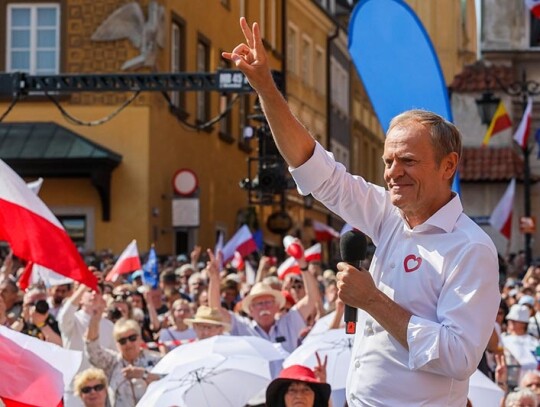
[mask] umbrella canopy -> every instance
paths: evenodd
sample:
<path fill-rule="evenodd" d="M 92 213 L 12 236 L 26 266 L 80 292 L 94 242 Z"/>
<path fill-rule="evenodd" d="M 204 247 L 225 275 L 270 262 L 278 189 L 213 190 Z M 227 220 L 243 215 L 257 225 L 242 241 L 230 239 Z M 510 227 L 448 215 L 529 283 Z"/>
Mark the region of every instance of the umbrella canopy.
<path fill-rule="evenodd" d="M 161 359 L 152 370 L 153 373 L 162 374 L 166 374 L 172 372 L 174 368 L 184 363 L 207 357 L 212 354 L 217 354 L 225 356 L 243 355 L 261 358 L 268 362 L 277 361 L 281 361 L 287 357 L 288 353 L 282 348 L 280 344 L 275 344 L 259 337 L 249 336 L 241 336 L 220 335 L 179 346 L 175 348 Z"/>
<path fill-rule="evenodd" d="M 354 336 L 346 334 L 344 329 L 333 329 L 321 334 L 311 336 L 285 359 L 283 366 L 285 368 L 294 364 L 299 364 L 312 367 L 317 364 L 315 353 L 317 352 L 322 359 L 328 356 L 327 365 L 327 382 L 332 386 L 332 390 L 344 389 L 346 384 L 348 368 L 350 362 Z"/>
<path fill-rule="evenodd" d="M 217 406 L 230 407 L 243 407 L 249 399 L 268 385 L 271 379 L 267 361 L 258 357 L 236 355 L 227 357 L 220 355 L 214 354 L 204 358 L 186 363 L 177 367 L 170 373 L 162 379 L 151 384 L 142 398 L 137 405 L 139 407 L 152 406 L 169 407 L 173 406 L 184 407 L 213 407 Z"/>
<path fill-rule="evenodd" d="M 491 380 L 480 371 L 476 369 L 476 372 L 470 377 L 468 397 L 474 407 L 482 407 L 499 406 L 501 401 L 504 396 L 504 391 L 500 388 Z"/>

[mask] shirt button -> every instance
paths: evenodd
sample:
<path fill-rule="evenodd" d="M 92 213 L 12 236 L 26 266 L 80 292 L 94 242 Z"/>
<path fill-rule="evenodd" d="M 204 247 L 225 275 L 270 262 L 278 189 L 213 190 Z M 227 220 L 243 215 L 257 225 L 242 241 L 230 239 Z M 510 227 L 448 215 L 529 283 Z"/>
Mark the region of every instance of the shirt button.
<path fill-rule="evenodd" d="M 359 369 L 361 365 L 361 364 L 360 360 L 356 360 L 354 365 L 356 369 Z"/>
<path fill-rule="evenodd" d="M 390 265 L 390 269 L 391 267 L 392 269 L 396 267 L 396 264 L 395 263 L 391 263 Z"/>

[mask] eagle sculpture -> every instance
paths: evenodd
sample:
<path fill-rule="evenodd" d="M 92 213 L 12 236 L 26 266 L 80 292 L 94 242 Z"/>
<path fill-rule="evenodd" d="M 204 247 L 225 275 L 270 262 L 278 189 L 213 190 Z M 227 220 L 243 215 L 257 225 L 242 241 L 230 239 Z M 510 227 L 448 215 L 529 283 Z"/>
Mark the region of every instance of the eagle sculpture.
<path fill-rule="evenodd" d="M 104 22 L 100 25 L 91 37 L 92 41 L 110 41 L 128 38 L 136 48 L 140 50 L 140 55 L 125 62 L 122 66 L 121 70 L 133 70 L 143 67 L 155 67 L 158 46 L 164 48 L 164 23 L 165 11 L 163 6 L 158 4 L 155 0 L 150 0 L 148 7 L 148 17 L 145 22 L 143 11 L 139 3 L 135 2 L 128 3 L 117 9 L 106 18 Z"/>

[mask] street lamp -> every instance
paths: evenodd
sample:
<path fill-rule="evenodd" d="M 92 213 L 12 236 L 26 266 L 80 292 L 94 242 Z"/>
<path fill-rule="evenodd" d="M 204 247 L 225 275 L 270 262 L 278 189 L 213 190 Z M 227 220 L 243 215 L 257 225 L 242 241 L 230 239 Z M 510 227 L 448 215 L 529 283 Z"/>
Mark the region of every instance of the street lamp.
<path fill-rule="evenodd" d="M 510 96 L 521 97 L 522 111 L 524 114 L 527 104 L 528 98 L 540 94 L 540 83 L 527 79 L 526 71 L 523 69 L 521 81 L 516 81 L 506 86 L 493 72 L 485 74 L 492 76 L 505 94 Z M 483 94 L 481 99 L 476 100 L 481 118 L 483 124 L 489 125 L 501 99 L 494 97 L 492 92 L 486 90 Z M 523 172 L 524 194 L 524 214 L 527 218 L 531 216 L 530 174 L 529 156 L 532 149 L 527 145 L 521 147 L 523 155 L 524 163 Z M 532 262 L 531 239 L 531 233 L 525 230 L 525 256 L 526 266 L 529 267 Z"/>

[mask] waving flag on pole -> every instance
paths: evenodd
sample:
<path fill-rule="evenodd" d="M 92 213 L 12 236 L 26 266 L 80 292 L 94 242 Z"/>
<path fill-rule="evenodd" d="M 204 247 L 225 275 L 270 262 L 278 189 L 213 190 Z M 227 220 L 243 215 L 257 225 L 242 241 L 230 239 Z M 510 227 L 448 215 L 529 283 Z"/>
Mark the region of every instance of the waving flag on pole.
<path fill-rule="evenodd" d="M 144 284 L 150 286 L 154 289 L 158 287 L 159 278 L 158 265 L 158 260 L 153 244 L 149 252 L 148 258 L 146 262 L 143 267 L 143 274 L 142 279 Z"/>
<path fill-rule="evenodd" d="M 540 18 L 540 0 L 525 0 L 525 3 L 531 12 L 536 18 Z"/>
<path fill-rule="evenodd" d="M 527 147 L 527 144 L 530 130 L 531 118 L 533 102 L 531 97 L 529 97 L 523 116 L 517 129 L 513 137 L 516 142 L 524 149 Z"/>
<path fill-rule="evenodd" d="M 503 131 L 512 127 L 512 122 L 508 114 L 504 104 L 502 100 L 499 103 L 499 104 L 488 128 L 484 137 L 482 144 L 483 146 L 487 146 L 492 137 L 497 134 Z"/>
<path fill-rule="evenodd" d="M 257 245 L 250 231 L 248 226 L 244 224 L 235 234 L 225 245 L 222 250 L 224 263 L 231 261 L 234 256 L 235 251 L 239 252 L 242 257 L 244 257 L 253 252 L 257 251 Z"/>
<path fill-rule="evenodd" d="M 6 164 L 0 159 L 0 240 L 8 241 L 14 254 L 20 258 L 40 265 L 62 275 L 82 283 L 93 289 L 97 289 L 97 279 L 88 269 L 74 244 L 60 223 L 45 204 L 31 191 L 23 180 Z"/>
<path fill-rule="evenodd" d="M 313 220 L 313 227 L 315 234 L 315 239 L 321 242 L 326 241 L 330 241 L 333 239 L 339 238 L 340 234 L 336 230 L 329 226 L 317 221 Z"/>
<path fill-rule="evenodd" d="M 124 250 L 121 254 L 113 267 L 107 275 L 105 279 L 107 281 L 115 281 L 118 279 L 119 275 L 129 273 L 141 269 L 141 264 L 136 241 L 135 238 Z"/>
<path fill-rule="evenodd" d="M 7 407 L 62 406 L 62 400 L 64 388 L 68 388 L 82 361 L 82 352 L 64 349 L 58 346 L 15 331 L 0 325 L 0 370 L 2 374 L 2 380 L 0 380 L 0 398 Z"/>
<path fill-rule="evenodd" d="M 513 204 L 515 193 L 516 181 L 514 177 L 510 183 L 501 199 L 496 206 L 491 215 L 489 221 L 490 224 L 509 240 L 511 236 Z"/>
<path fill-rule="evenodd" d="M 424 109 L 437 113 L 449 121 L 453 121 L 447 88 L 437 55 L 428 34 L 412 8 L 402 0 L 364 0 L 357 3 L 351 17 L 349 25 L 349 52 L 382 127 L 386 134 L 391 119 L 398 114 L 414 108 Z M 453 186 L 454 192 L 459 184 L 459 174 L 456 174 L 456 180 Z"/>

